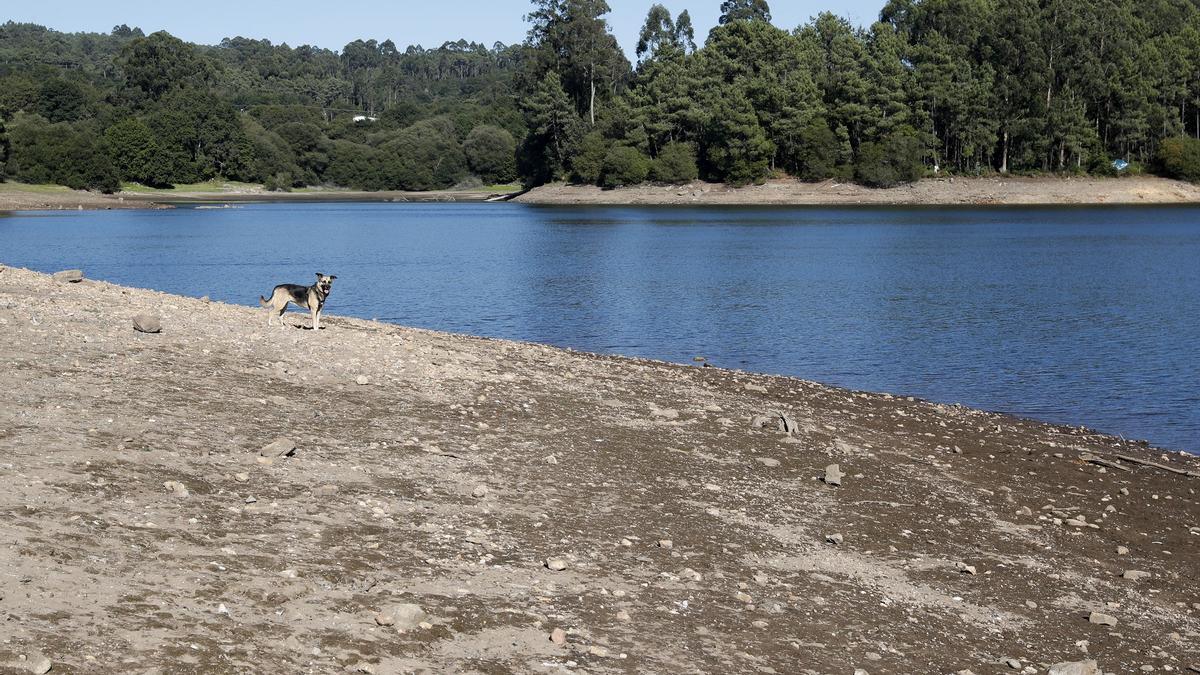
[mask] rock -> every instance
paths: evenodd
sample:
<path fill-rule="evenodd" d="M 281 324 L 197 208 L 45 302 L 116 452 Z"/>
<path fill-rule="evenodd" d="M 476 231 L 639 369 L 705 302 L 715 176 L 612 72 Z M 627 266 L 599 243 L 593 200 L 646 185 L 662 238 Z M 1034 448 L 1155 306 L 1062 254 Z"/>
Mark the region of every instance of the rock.
<path fill-rule="evenodd" d="M 382 626 L 395 626 L 398 630 L 405 631 L 416 630 L 428 617 L 427 613 L 418 605 L 410 603 L 405 603 L 393 606 L 378 614 L 375 618 L 376 623 Z"/>
<path fill-rule="evenodd" d="M 234 474 L 234 479 L 238 482 L 248 482 L 250 478 L 249 474 L 244 472 L 241 472 Z"/>
<path fill-rule="evenodd" d="M 486 485 L 477 485 L 472 492 L 472 496 L 477 499 L 483 498 L 487 495 L 489 491 Z"/>
<path fill-rule="evenodd" d="M 154 334 L 160 333 L 162 329 L 160 320 L 156 316 L 149 314 L 141 313 L 134 316 L 132 320 L 133 328 L 140 333 Z"/>
<path fill-rule="evenodd" d="M 567 562 L 561 558 L 549 558 L 544 561 L 544 566 L 551 571 L 564 571 L 567 567 Z"/>
<path fill-rule="evenodd" d="M 844 475 L 840 469 L 839 464 L 833 464 L 826 467 L 823 480 L 826 484 L 833 486 L 840 486 Z"/>
<path fill-rule="evenodd" d="M 588 653 L 601 658 L 605 658 L 609 656 L 609 650 L 601 646 L 590 646 L 588 649 Z"/>
<path fill-rule="evenodd" d="M 1038 608 L 1038 604 L 1034 601 L 1030 600 L 1028 600 L 1024 602 L 1025 606 L 1030 609 L 1036 609 Z"/>
<path fill-rule="evenodd" d="M 1152 577 L 1152 574 L 1148 572 L 1136 570 L 1127 570 L 1123 573 L 1122 578 L 1133 581 L 1139 581 L 1143 579 Z"/>
<path fill-rule="evenodd" d="M 190 493 L 184 484 L 176 481 L 168 481 L 163 484 L 163 487 L 172 492 L 176 497 L 183 498 L 188 497 Z"/>
<path fill-rule="evenodd" d="M 29 658 L 26 667 L 28 671 L 36 675 L 43 675 L 51 671 L 53 664 L 50 659 L 42 655 L 34 655 Z"/>
<path fill-rule="evenodd" d="M 1119 623 L 1117 618 L 1107 614 L 1099 612 L 1092 612 L 1089 616 L 1089 622 L 1096 625 L 1115 626 Z"/>
<path fill-rule="evenodd" d="M 296 449 L 296 444 L 288 438 L 282 437 L 278 437 L 269 444 L 260 449 L 259 454 L 264 457 L 275 457 L 292 456 Z"/>
<path fill-rule="evenodd" d="M 840 546 L 844 541 L 843 535 L 834 533 L 826 536 L 826 541 L 836 546 Z"/>
<path fill-rule="evenodd" d="M 1118 555 L 1127 555 L 1129 552 L 1129 548 L 1124 546 L 1118 546 L 1116 550 Z"/>
<path fill-rule="evenodd" d="M 56 281 L 64 283 L 78 283 L 82 281 L 84 277 L 83 270 L 73 269 L 71 270 L 65 270 L 57 272 L 52 275 L 52 278 Z"/>
<path fill-rule="evenodd" d="M 548 455 L 544 460 L 546 464 L 552 465 L 556 465 L 560 462 L 555 455 Z"/>
<path fill-rule="evenodd" d="M 977 575 L 977 570 L 975 566 L 970 566 L 963 562 L 957 562 L 955 565 L 956 570 L 962 573 L 972 575 Z"/>
<path fill-rule="evenodd" d="M 631 621 L 631 617 L 629 613 L 625 610 L 620 610 L 615 614 L 616 619 L 623 622 L 627 622 Z"/>
<path fill-rule="evenodd" d="M 666 539 L 658 541 L 657 546 L 664 549 L 669 550 L 673 548 L 673 540 Z"/>
<path fill-rule="evenodd" d="M 764 466 L 773 468 L 780 466 L 780 461 L 776 459 L 772 458 L 763 457 L 759 457 L 755 460 Z"/>
<path fill-rule="evenodd" d="M 370 378 L 364 375 L 358 375 L 355 379 L 356 384 L 361 386 L 365 386 L 370 384 Z"/>
<path fill-rule="evenodd" d="M 745 384 L 745 390 L 760 393 L 767 393 L 766 387 L 760 385 L 754 384 Z"/>
<path fill-rule="evenodd" d="M 557 645 L 565 645 L 567 638 L 567 633 L 561 628 L 554 628 L 550 636 L 550 641 Z"/>
<path fill-rule="evenodd" d="M 1103 675 L 1096 661 L 1092 660 L 1072 662 L 1066 662 L 1053 665 L 1049 668 L 1048 675 Z"/>
<path fill-rule="evenodd" d="M 752 596 L 742 591 L 738 591 L 735 595 L 735 598 L 739 601 L 748 604 L 753 602 Z"/>
<path fill-rule="evenodd" d="M 1013 658 L 1008 658 L 1010 659 L 1005 659 L 1004 663 L 1010 668 L 1016 670 L 1020 670 L 1023 666 L 1020 660 Z"/>

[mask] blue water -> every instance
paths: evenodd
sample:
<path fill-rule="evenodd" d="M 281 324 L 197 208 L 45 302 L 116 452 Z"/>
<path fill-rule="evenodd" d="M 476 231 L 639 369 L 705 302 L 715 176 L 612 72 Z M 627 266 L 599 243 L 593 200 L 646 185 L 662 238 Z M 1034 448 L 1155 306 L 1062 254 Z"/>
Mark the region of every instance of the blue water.
<path fill-rule="evenodd" d="M 81 266 L 91 278 L 250 305 L 279 282 L 311 283 L 317 271 L 338 275 L 328 311 L 410 325 L 685 362 L 700 354 L 719 366 L 792 375 L 853 388 L 897 393 L 1091 427 L 1172 448 L 1200 451 L 1200 208 L 943 209 L 563 208 L 476 204 L 263 204 L 234 209 L 29 213 L 0 218 L 0 262 L 47 271 Z"/>

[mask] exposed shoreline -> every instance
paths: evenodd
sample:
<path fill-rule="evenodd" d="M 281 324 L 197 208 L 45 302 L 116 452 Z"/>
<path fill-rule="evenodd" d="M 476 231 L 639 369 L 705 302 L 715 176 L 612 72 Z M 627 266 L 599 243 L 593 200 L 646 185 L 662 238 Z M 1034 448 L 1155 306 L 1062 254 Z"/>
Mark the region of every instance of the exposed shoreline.
<path fill-rule="evenodd" d="M 739 188 L 697 181 L 686 185 L 646 185 L 608 190 L 593 186 L 553 184 L 506 196 L 485 190 L 453 190 L 424 192 L 328 190 L 281 192 L 239 188 L 227 191 L 125 192 L 107 195 L 51 186 L 26 186 L 10 183 L 0 185 L 0 211 L 37 210 L 168 208 L 174 204 L 302 203 L 309 202 L 478 202 L 510 199 L 518 203 L 549 205 L 668 205 L 970 206 L 1103 205 L 1137 205 L 1200 204 L 1200 185 L 1151 176 L 1116 178 L 1005 177 L 927 179 L 915 184 L 886 189 L 873 189 L 850 183 L 825 182 L 809 183 L 792 180 L 773 180 L 761 185 Z"/>
<path fill-rule="evenodd" d="M 721 205 L 938 206 L 1074 205 L 1200 204 L 1200 185 L 1158 177 L 1142 176 L 1123 178 L 1068 178 L 1046 177 L 960 178 L 926 179 L 914 184 L 885 189 L 874 189 L 851 183 L 828 181 L 809 183 L 792 180 L 772 180 L 762 185 L 734 188 L 726 185 L 697 182 L 681 186 L 651 185 L 605 190 L 598 187 L 556 184 L 539 187 L 513 199 L 520 203 L 551 205 Z"/>
<path fill-rule="evenodd" d="M 1136 462 L 1196 473 L 1200 460 L 1093 432 L 890 395 L 850 391 L 790 378 L 602 355 L 327 316 L 320 331 L 267 328 L 262 310 L 90 281 L 69 285 L 31 271 L 0 266 L 0 323 L 5 335 L 0 411 L 0 510 L 5 519 L 0 581 L 7 637 L 0 645 L 0 669 L 27 672 L 47 658 L 55 671 L 129 672 L 184 667 L 201 672 L 398 672 L 462 670 L 534 672 L 872 672 L 999 672 L 1091 658 L 1110 673 L 1200 665 L 1200 480 Z M 161 318 L 161 334 L 136 333 L 130 320 L 139 313 Z M 428 615 L 401 630 L 400 603 L 418 604 Z M 280 435 L 297 445 L 289 457 L 266 449 Z"/>

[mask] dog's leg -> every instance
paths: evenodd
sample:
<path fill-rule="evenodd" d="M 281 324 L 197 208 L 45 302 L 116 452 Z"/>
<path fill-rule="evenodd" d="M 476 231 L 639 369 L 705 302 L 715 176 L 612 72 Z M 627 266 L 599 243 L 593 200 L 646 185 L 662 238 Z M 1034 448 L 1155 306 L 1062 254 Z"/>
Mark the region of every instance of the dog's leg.
<path fill-rule="evenodd" d="M 312 319 L 313 330 L 315 331 L 319 330 L 319 309 L 313 306 L 310 310 Z"/>

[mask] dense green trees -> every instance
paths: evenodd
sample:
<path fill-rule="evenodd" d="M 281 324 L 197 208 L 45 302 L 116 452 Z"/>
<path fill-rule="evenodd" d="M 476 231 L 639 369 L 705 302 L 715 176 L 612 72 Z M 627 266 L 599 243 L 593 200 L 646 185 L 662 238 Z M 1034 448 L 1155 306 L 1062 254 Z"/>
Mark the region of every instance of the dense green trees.
<path fill-rule="evenodd" d="M 783 174 L 810 181 L 834 178 L 883 187 L 942 173 L 1110 172 L 1117 158 L 1166 174 L 1200 181 L 1200 6 L 1190 0 L 887 0 L 876 23 L 862 28 L 828 12 L 791 31 L 772 24 L 768 0 L 720 0 L 721 22 L 699 46 L 687 11 L 674 17 L 662 4 L 650 5 L 630 64 L 608 27 L 605 0 L 532 0 L 528 40 L 516 46 L 450 42 L 433 49 L 360 39 L 337 51 L 234 36 L 214 46 L 191 45 L 163 32 L 148 35 L 122 24 L 108 34 L 66 34 L 12 21 L 0 26 L 0 176 L 112 190 L 123 180 L 159 186 L 216 178 L 260 182 L 279 189 L 324 183 L 372 190 L 448 188 L 473 176 L 488 183 L 520 179 L 530 185 L 558 179 L 612 185 L 648 180 L 675 183 L 700 178 L 745 185 Z"/>

